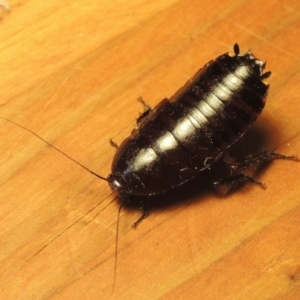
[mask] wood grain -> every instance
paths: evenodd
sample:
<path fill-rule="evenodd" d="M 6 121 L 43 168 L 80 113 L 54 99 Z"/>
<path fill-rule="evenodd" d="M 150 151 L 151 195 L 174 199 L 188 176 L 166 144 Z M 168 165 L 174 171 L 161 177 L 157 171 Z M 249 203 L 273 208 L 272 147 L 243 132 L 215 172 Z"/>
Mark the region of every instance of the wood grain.
<path fill-rule="evenodd" d="M 151 215 L 134 231 L 130 226 L 140 214 L 135 208 L 121 211 L 116 286 L 112 293 L 117 215 L 119 203 L 106 183 L 98 179 L 26 131 L 2 119 L 0 123 L 0 260 L 0 299 L 231 299 L 300 299 L 300 164 L 287 161 L 276 161 L 259 174 L 259 179 L 267 184 L 266 190 L 247 185 L 224 199 L 217 196 L 211 188 L 204 188 L 198 193 L 188 189 L 180 192 L 183 200 L 172 203 L 172 195 L 168 200 L 169 204 L 152 210 Z M 259 58 L 268 61 L 267 69 L 272 71 L 270 92 L 266 108 L 257 124 L 264 141 L 254 138 L 249 142 L 261 146 L 276 147 L 279 152 L 300 155 L 300 83 L 300 4 L 298 0 L 272 1 L 175 1 L 76 1 L 64 1 L 10 0 L 10 12 L 1 11 L 0 34 L 1 46 L 0 67 L 2 74 L 0 82 L 0 116 L 10 119 L 33 131 L 93 171 L 105 176 L 109 173 L 114 150 L 107 141 L 112 137 L 118 144 L 129 134 L 142 107 L 136 100 L 141 95 L 152 107 L 165 97 L 169 97 L 209 60 L 232 49 L 233 43 L 239 42 L 242 52 L 252 49 Z"/>

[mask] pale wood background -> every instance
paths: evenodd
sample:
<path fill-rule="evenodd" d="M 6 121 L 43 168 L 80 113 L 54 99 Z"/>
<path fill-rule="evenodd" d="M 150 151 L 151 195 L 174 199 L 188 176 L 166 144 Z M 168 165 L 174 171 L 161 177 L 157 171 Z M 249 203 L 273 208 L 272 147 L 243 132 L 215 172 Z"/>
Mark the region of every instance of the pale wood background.
<path fill-rule="evenodd" d="M 199 193 L 189 193 L 185 200 L 157 209 L 135 231 L 130 227 L 139 215 L 139 210 L 123 210 L 121 214 L 117 272 L 115 289 L 112 293 L 117 210 L 119 204 L 107 183 L 96 178 L 29 133 L 5 121 L 0 119 L 0 260 L 0 299 L 170 299 L 300 299 L 300 164 L 287 161 L 276 161 L 261 173 L 258 178 L 267 184 L 266 191 L 249 185 L 223 199 L 208 188 Z M 112 137 L 118 144 L 129 134 L 142 107 L 136 100 L 141 95 L 152 107 L 165 97 L 169 97 L 208 61 L 225 52 L 231 51 L 233 44 L 238 41 L 243 52 L 251 48 L 258 57 L 268 61 L 267 69 L 272 71 L 270 92 L 267 105 L 258 123 L 265 134 L 269 146 L 287 154 L 300 154 L 300 0 L 271 1 L 188 1 L 184 0 L 144 1 L 55 0 L 51 1 L 23 0 L 10 0 L 10 12 L 1 11 L 0 34 L 0 95 L 0 116 L 8 118 L 34 131 L 92 170 L 105 176 L 109 173 L 114 150 L 107 141 Z"/>

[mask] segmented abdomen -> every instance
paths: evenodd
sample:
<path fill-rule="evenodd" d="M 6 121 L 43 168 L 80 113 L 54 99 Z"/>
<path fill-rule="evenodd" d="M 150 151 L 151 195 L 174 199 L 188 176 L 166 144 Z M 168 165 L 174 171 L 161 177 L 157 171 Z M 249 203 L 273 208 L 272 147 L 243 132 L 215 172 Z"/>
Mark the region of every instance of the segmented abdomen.
<path fill-rule="evenodd" d="M 250 66 L 244 63 L 230 63 L 236 68 L 227 69 L 228 60 L 236 60 L 236 57 L 232 57 L 224 55 L 206 65 L 193 79 L 193 83 L 189 89 L 180 98 L 176 99 L 176 95 L 172 105 L 176 112 L 173 117 L 179 121 L 177 127 L 183 127 L 188 129 L 180 131 L 175 127 L 172 132 L 178 141 L 187 151 L 192 159 L 194 164 L 201 168 L 201 162 L 203 162 L 203 167 L 207 166 L 208 160 L 204 163 L 206 157 L 212 157 L 217 158 L 219 152 L 222 152 L 230 146 L 246 132 L 251 124 L 255 121 L 264 106 L 268 88 L 268 86 L 258 77 L 263 73 L 259 74 L 254 73 Z M 210 154 L 206 154 L 203 148 L 207 149 Z"/>

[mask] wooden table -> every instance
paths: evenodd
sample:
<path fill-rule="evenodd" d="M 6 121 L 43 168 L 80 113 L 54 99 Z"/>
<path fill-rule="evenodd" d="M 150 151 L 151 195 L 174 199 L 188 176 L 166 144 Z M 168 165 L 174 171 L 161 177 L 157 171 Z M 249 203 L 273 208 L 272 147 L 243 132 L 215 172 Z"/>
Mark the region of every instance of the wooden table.
<path fill-rule="evenodd" d="M 113 292 L 117 211 L 119 204 L 109 186 L 25 130 L 0 118 L 0 178 L 1 182 L 0 197 L 0 299 L 7 299 L 229 299 L 290 299 L 300 299 L 300 164 L 289 161 L 276 161 L 259 173 L 258 179 L 266 183 L 267 190 L 248 185 L 224 198 L 217 196 L 211 188 L 202 186 L 199 192 L 191 189 L 181 190 L 182 201 L 168 199 L 167 204 L 152 210 L 150 216 L 134 231 L 131 226 L 141 213 L 136 209 L 121 210 L 115 287 Z M 272 70 L 271 87 L 266 108 L 256 125 L 263 134 L 263 140 L 253 138 L 251 142 L 259 147 L 269 146 L 284 154 L 300 154 L 300 5 L 299 0 L 272 1 L 155 1 L 68 1 L 11 0 L 9 13 L 2 10 L 0 26 L 1 53 L 0 60 L 1 80 L 0 115 L 33 131 L 91 170 L 106 177 L 115 151 L 108 142 L 111 137 L 118 144 L 129 134 L 142 107 L 136 99 L 141 96 L 152 106 L 175 92 L 205 63 L 223 53 L 231 51 L 234 43 L 238 42 L 243 53 L 250 48 L 260 58 L 267 61 L 267 70 Z"/>

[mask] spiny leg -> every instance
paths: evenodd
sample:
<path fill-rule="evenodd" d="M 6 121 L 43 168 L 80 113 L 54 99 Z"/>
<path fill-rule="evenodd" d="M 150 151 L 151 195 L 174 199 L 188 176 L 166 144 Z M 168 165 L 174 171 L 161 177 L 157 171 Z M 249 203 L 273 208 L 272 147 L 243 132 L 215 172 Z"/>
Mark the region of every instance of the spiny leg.
<path fill-rule="evenodd" d="M 142 208 L 141 206 L 142 215 L 137 219 L 138 220 L 134 222 L 132 226 L 133 228 L 137 228 L 137 227 L 141 222 L 143 220 L 149 215 L 149 207 L 148 198 L 147 198 L 142 201 Z"/>
<path fill-rule="evenodd" d="M 261 152 L 253 154 L 248 155 L 244 160 L 244 161 L 231 165 L 231 169 L 236 170 L 244 170 L 252 166 L 255 166 L 262 163 L 275 160 L 276 159 L 281 159 L 299 161 L 299 159 L 296 155 L 288 156 L 277 153 L 273 151 L 270 151 L 266 150 Z"/>
<path fill-rule="evenodd" d="M 149 115 L 152 110 L 152 108 L 144 101 L 142 97 L 140 97 L 139 96 L 138 101 L 142 103 L 144 107 L 144 112 L 140 114 L 138 118 L 137 119 L 137 125 L 139 125 L 143 119 Z M 111 138 L 110 141 L 111 146 L 112 146 L 116 149 L 118 149 L 118 146 Z"/>
<path fill-rule="evenodd" d="M 288 160 L 299 161 L 299 159 L 296 155 L 288 156 L 284 155 L 271 151 L 264 151 L 246 156 L 244 160 L 239 162 L 233 162 L 228 163 L 224 161 L 227 166 L 230 170 L 230 174 L 219 180 L 212 183 L 215 187 L 221 185 L 230 186 L 230 188 L 235 188 L 244 183 L 250 183 L 255 184 L 261 187 L 261 188 L 265 188 L 265 184 L 261 182 L 246 174 L 242 173 L 243 170 L 247 170 L 251 167 L 256 167 L 256 166 L 265 162 L 272 161 L 276 159 L 284 159 Z"/>
<path fill-rule="evenodd" d="M 138 101 L 142 103 L 144 107 L 144 112 L 140 114 L 140 115 L 137 119 L 137 125 L 139 125 L 143 119 L 149 115 L 152 110 L 152 108 L 147 104 L 146 103 L 141 96 L 140 98 L 139 96 Z"/>
<path fill-rule="evenodd" d="M 261 182 L 256 180 L 252 177 L 244 174 L 243 173 L 239 173 L 237 174 L 231 175 L 227 177 L 221 179 L 221 180 L 213 182 L 213 185 L 216 187 L 220 185 L 231 186 L 229 187 L 234 189 L 241 185 L 245 183 L 251 183 L 257 185 L 262 188 L 264 189 L 265 188 L 265 184 Z"/>

